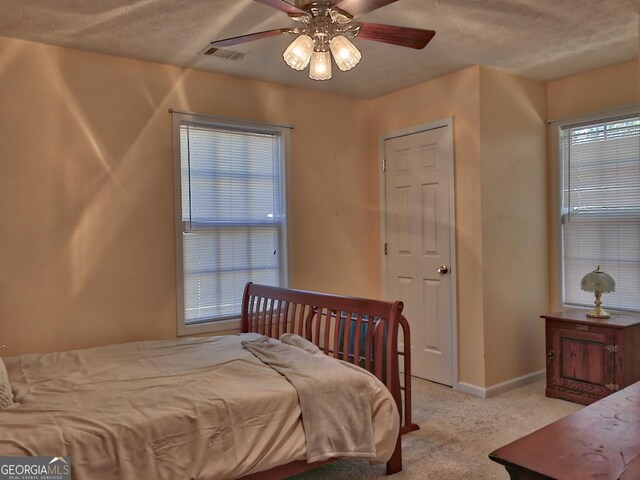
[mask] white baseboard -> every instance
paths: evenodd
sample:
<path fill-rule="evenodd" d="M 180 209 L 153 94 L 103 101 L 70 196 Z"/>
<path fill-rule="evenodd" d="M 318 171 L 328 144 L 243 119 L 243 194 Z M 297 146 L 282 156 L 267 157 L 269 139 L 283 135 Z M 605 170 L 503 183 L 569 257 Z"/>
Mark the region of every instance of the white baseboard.
<path fill-rule="evenodd" d="M 458 382 L 457 390 L 463 393 L 482 398 L 486 398 L 486 389 L 475 385 L 463 382 Z"/>
<path fill-rule="evenodd" d="M 511 379 L 487 388 L 480 387 L 469 383 L 461 382 L 458 383 L 457 388 L 461 392 L 482 398 L 488 398 L 508 391 L 540 380 L 544 379 L 546 375 L 546 371 L 545 369 Z"/>

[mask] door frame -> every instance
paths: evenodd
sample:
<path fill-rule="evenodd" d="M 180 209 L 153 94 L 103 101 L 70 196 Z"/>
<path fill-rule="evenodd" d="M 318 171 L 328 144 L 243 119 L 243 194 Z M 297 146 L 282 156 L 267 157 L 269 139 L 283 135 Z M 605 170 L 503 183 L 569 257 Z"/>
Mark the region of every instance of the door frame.
<path fill-rule="evenodd" d="M 378 154 L 379 166 L 380 222 L 380 236 L 382 248 L 380 250 L 382 282 L 382 291 L 384 298 L 387 298 L 388 291 L 387 278 L 387 261 L 388 257 L 385 253 L 384 246 L 387 242 L 386 176 L 385 166 L 385 141 L 391 139 L 410 135 L 436 129 L 449 127 L 447 137 L 451 153 L 449 161 L 449 177 L 450 181 L 449 198 L 450 213 L 449 217 L 450 235 L 450 249 L 451 257 L 450 261 L 451 289 L 452 296 L 451 305 L 451 311 L 452 319 L 451 323 L 452 333 L 451 347 L 452 363 L 452 386 L 453 390 L 458 390 L 458 326 L 457 303 L 457 272 L 456 247 L 455 198 L 455 174 L 454 163 L 455 155 L 453 139 L 453 130 L 454 126 L 453 117 L 451 116 L 442 119 L 384 133 L 379 136 L 379 150 Z"/>

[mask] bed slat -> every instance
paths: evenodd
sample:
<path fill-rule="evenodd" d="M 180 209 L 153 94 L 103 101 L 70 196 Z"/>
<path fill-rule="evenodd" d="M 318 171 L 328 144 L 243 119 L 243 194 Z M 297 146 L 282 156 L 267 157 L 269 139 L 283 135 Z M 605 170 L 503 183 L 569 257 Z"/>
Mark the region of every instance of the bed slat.
<path fill-rule="evenodd" d="M 324 353 L 328 355 L 329 353 L 329 348 L 330 328 L 330 324 L 331 312 L 329 308 L 327 308 L 326 311 L 325 316 L 324 327 L 324 338 L 323 347 Z"/>
<path fill-rule="evenodd" d="M 360 341 L 362 329 L 362 314 L 357 314 L 356 321 L 355 331 L 354 346 L 353 352 L 355 358 L 356 356 L 356 361 L 353 363 L 358 366 L 362 366 L 361 364 L 360 345 Z"/>
<path fill-rule="evenodd" d="M 341 327 L 340 323 L 340 319 L 341 313 L 337 310 L 332 310 L 332 317 L 330 318 L 335 318 L 336 322 L 333 322 L 333 331 L 334 329 L 333 342 L 331 348 L 334 358 L 339 358 L 339 343 L 340 327 Z"/>
<path fill-rule="evenodd" d="M 343 352 L 343 361 L 349 361 L 349 356 L 350 352 L 349 347 L 350 343 L 351 319 L 352 315 L 351 312 L 346 312 L 343 328 L 343 347 L 342 345 Z M 355 363 L 354 361 L 350 363 Z"/>
<path fill-rule="evenodd" d="M 366 337 L 365 350 L 365 370 L 372 372 L 371 363 L 371 351 L 373 331 L 374 330 L 372 325 L 373 323 L 371 318 L 368 318 L 367 321 Z"/>

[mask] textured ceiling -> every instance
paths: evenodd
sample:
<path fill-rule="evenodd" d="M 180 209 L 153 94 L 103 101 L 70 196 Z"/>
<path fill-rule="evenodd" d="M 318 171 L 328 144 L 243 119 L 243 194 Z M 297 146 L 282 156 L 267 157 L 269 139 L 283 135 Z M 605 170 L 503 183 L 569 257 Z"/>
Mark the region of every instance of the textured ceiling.
<path fill-rule="evenodd" d="M 334 79 L 323 82 L 309 80 L 306 72 L 294 72 L 282 61 L 281 54 L 293 37 L 281 36 L 232 47 L 246 56 L 241 60 L 234 61 L 197 55 L 212 40 L 269 29 L 296 25 L 285 14 L 250 0 L 0 0 L 0 35 L 163 63 L 189 67 L 359 97 L 370 98 L 401 89 L 471 65 L 481 64 L 536 79 L 549 80 L 637 58 L 639 0 L 401 0 L 359 18 L 366 21 L 437 30 L 437 35 L 425 49 L 419 51 L 362 40 L 354 41 L 363 53 L 363 61 L 350 72 L 341 72 L 334 68 Z"/>

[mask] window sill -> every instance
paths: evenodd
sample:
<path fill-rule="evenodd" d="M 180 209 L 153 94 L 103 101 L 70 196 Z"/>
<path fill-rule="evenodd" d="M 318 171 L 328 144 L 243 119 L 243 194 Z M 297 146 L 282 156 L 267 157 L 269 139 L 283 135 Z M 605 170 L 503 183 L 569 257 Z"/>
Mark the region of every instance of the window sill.
<path fill-rule="evenodd" d="M 232 331 L 239 331 L 241 327 L 241 321 L 239 317 L 235 319 L 221 320 L 188 325 L 183 323 L 178 325 L 178 336 L 183 336 L 196 335 L 210 333 L 216 333 Z"/>

